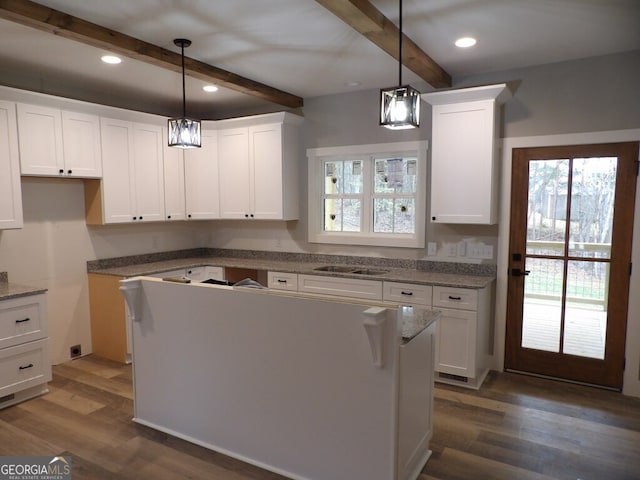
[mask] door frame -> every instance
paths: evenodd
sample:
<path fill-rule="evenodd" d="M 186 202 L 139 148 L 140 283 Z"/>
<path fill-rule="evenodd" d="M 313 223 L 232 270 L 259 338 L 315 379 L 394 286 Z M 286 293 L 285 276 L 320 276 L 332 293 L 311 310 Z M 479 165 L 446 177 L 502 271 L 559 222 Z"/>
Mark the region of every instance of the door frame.
<path fill-rule="evenodd" d="M 502 138 L 500 165 L 501 176 L 499 197 L 500 201 L 498 232 L 496 297 L 495 304 L 495 329 L 492 368 L 498 371 L 504 371 L 507 292 L 509 260 L 510 210 L 512 148 L 518 148 L 605 143 L 630 142 L 640 141 L 640 129 L 612 131 L 518 137 Z M 640 296 L 631 295 L 629 302 L 626 342 L 627 365 L 624 373 L 623 394 L 640 397 Z M 630 292 L 640 291 L 640 188 L 636 188 L 634 238 L 632 249 L 632 262 L 636 265 L 631 278 Z"/>

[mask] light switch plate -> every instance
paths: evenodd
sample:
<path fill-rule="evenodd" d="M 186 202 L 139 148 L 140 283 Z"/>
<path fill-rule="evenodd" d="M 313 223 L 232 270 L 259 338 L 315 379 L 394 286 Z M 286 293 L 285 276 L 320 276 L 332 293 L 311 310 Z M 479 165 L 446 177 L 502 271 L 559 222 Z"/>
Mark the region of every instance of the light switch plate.
<path fill-rule="evenodd" d="M 437 254 L 437 243 L 435 242 L 428 242 L 428 250 L 427 252 L 428 256 L 436 256 Z"/>

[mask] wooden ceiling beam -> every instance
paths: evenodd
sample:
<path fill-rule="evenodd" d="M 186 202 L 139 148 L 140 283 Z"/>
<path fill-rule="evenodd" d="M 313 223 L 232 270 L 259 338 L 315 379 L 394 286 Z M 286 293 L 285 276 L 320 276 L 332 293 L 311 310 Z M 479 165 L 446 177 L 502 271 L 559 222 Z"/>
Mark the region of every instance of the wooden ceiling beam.
<path fill-rule="evenodd" d="M 182 73 L 181 54 L 163 48 L 62 12 L 28 0 L 0 0 L 0 18 L 15 22 L 95 47 L 100 48 L 159 67 Z M 290 108 L 297 108 L 303 106 L 302 98 L 185 56 L 185 74 L 204 81 L 215 83 L 220 86 Z"/>
<path fill-rule="evenodd" d="M 398 60 L 399 29 L 393 22 L 386 17 L 368 0 L 315 0 L 320 4 L 397 60 Z M 408 37 L 403 33 L 402 63 L 428 83 L 436 88 L 451 87 L 451 76 Z"/>

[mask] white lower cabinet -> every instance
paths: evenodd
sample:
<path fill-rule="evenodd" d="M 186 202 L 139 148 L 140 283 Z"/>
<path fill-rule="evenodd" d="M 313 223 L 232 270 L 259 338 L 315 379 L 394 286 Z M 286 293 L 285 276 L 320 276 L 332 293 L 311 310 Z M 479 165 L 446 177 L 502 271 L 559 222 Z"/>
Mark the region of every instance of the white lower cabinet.
<path fill-rule="evenodd" d="M 268 288 L 279 290 L 291 291 L 293 292 L 298 291 L 298 275 L 294 273 L 290 273 L 276 272 L 269 271 L 267 279 L 268 279 Z"/>
<path fill-rule="evenodd" d="M 0 409 L 47 392 L 47 384 L 52 378 L 49 350 L 46 310 L 46 294 L 37 294 L 0 301 Z"/>
<path fill-rule="evenodd" d="M 489 336 L 491 311 L 490 302 L 492 286 L 477 290 L 460 288 L 433 286 L 433 308 L 439 310 L 442 314 L 437 326 L 435 358 L 436 381 L 475 388 L 479 388 L 487 374 L 489 369 L 490 341 Z"/>
<path fill-rule="evenodd" d="M 298 277 L 298 291 L 300 292 L 325 295 L 341 297 L 347 297 L 380 301 L 382 298 L 382 282 L 373 280 L 364 280 L 349 278 L 309 275 L 300 274 Z"/>

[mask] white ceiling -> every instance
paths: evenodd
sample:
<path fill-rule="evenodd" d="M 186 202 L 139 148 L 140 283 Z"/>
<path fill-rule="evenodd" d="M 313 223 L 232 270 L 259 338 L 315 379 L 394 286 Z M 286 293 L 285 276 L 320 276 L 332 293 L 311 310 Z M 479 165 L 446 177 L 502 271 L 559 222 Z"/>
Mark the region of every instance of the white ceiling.
<path fill-rule="evenodd" d="M 194 42 L 185 52 L 187 56 L 305 98 L 356 90 L 373 89 L 395 85 L 397 81 L 397 62 L 313 0 L 37 0 L 42 4 L 179 53 L 172 40 L 177 37 L 189 38 Z M 481 73 L 640 49 L 640 0 L 404 0 L 403 31 L 455 79 Z M 100 94 L 106 103 L 121 106 L 147 104 L 151 111 L 166 115 L 178 114 L 181 108 L 181 75 L 130 59 L 117 66 L 106 66 L 99 61 L 102 50 L 0 19 L 0 82 L 15 86 L 27 78 L 41 91 L 73 90 L 78 98 L 86 98 Z M 187 112 L 206 118 L 218 118 L 220 111 L 236 109 L 264 109 L 269 103 L 225 89 L 213 94 L 204 94 L 201 80 L 187 79 Z M 396 24 L 398 19 L 398 0 L 371 0 L 373 4 Z M 454 47 L 453 41 L 464 34 L 478 38 L 477 46 L 463 51 Z M 402 81 L 417 83 L 419 78 L 405 68 Z"/>

